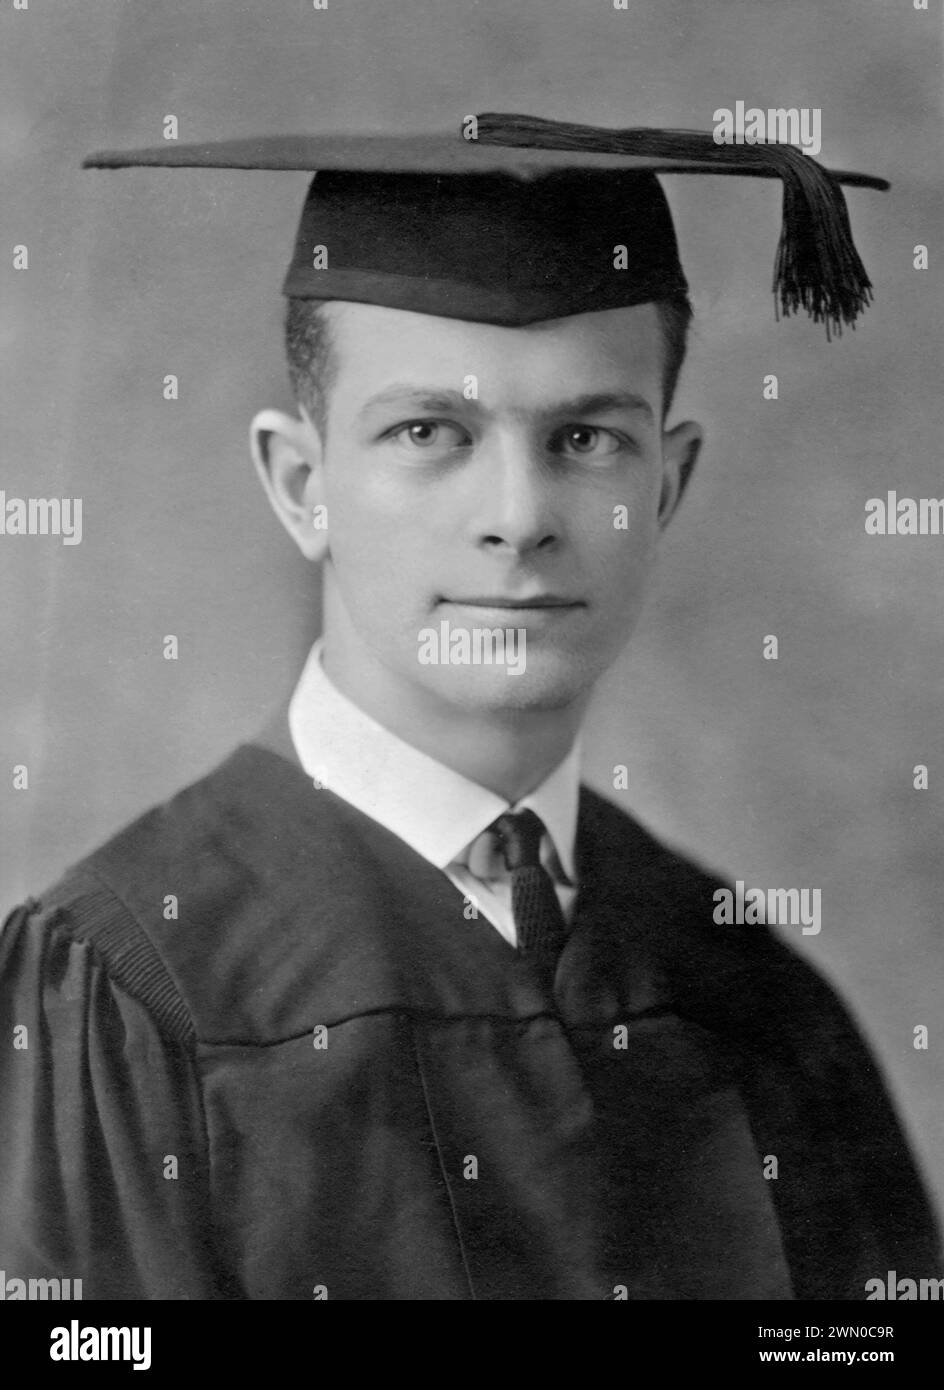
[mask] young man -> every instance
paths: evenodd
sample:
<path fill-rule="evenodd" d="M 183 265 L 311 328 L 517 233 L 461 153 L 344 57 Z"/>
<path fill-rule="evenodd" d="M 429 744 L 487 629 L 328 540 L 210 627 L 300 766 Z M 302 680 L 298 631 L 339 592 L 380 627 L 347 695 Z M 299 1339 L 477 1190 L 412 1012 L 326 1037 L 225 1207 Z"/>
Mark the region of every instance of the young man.
<path fill-rule="evenodd" d="M 260 142 L 102 158 L 101 162 L 316 168 L 288 278 L 288 342 L 299 415 L 264 409 L 252 423 L 253 455 L 270 504 L 305 556 L 324 567 L 324 628 L 285 713 L 208 777 L 136 822 L 10 919 L 0 939 L 5 1023 L 28 1028 L 29 1048 L 3 1052 L 0 1256 L 8 1272 L 83 1278 L 85 1297 L 305 1299 L 864 1299 L 866 1279 L 889 1268 L 936 1275 L 934 1231 L 919 1181 L 873 1062 L 831 990 L 763 926 L 720 927 L 713 920 L 715 881 L 579 783 L 578 733 L 594 685 L 629 640 L 661 533 L 679 504 L 702 442 L 696 423 L 666 424 L 690 312 L 671 219 L 655 172 L 710 170 L 783 176 L 788 210 L 778 272 L 784 306 L 847 322 L 868 296 L 836 182 L 795 151 L 712 151 L 710 137 L 598 132 L 484 118 L 476 140 Z"/>

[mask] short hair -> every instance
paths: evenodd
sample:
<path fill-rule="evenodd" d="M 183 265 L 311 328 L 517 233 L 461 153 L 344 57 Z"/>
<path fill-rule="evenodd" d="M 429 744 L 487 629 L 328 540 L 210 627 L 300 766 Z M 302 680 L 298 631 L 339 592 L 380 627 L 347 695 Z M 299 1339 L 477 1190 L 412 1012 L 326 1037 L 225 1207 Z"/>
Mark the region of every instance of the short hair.
<path fill-rule="evenodd" d="M 296 401 L 305 407 L 323 439 L 326 433 L 328 396 L 337 372 L 337 362 L 329 318 L 325 310 L 325 301 L 289 296 L 285 324 L 285 346 L 291 384 Z"/>
<path fill-rule="evenodd" d="M 305 407 L 322 436 L 326 433 L 328 397 L 337 372 L 337 362 L 329 317 L 325 310 L 326 301 L 289 297 L 286 314 L 285 343 L 290 379 L 296 401 Z M 663 421 L 670 409 L 686 352 L 689 327 L 693 316 L 691 304 L 687 296 L 682 295 L 655 301 L 660 315 L 664 350 L 662 382 L 663 394 Z"/>
<path fill-rule="evenodd" d="M 662 415 L 664 422 L 671 407 L 686 354 L 689 330 L 693 317 L 692 305 L 686 293 L 673 297 L 655 301 L 659 312 L 662 330 L 664 353 L 662 380 L 662 392 L 663 396 Z"/>

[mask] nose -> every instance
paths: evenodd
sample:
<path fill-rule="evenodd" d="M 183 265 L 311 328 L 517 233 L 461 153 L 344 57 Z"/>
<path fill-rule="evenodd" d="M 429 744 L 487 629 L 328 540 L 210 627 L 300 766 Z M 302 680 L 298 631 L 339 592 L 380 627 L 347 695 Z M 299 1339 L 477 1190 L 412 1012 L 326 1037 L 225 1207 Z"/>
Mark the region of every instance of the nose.
<path fill-rule="evenodd" d="M 561 542 L 562 526 L 558 508 L 560 499 L 555 497 L 553 476 L 546 460 L 523 438 L 510 437 L 496 441 L 480 461 L 482 466 L 476 480 L 476 500 L 471 513 L 473 539 L 478 546 L 496 552 L 506 551 L 511 555 L 521 556 L 537 550 L 549 551 Z"/>

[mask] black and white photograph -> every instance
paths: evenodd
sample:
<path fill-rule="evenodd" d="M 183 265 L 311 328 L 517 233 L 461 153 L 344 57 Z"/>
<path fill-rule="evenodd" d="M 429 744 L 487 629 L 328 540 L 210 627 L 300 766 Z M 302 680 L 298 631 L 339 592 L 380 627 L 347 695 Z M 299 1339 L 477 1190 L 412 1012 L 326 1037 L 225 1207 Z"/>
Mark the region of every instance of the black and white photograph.
<path fill-rule="evenodd" d="M 944 1186 L 944 473 L 940 0 L 269 0 L 2 0 L 2 450 L 0 472 L 0 1302 L 42 1303 L 50 1331 L 23 1339 L 33 1364 L 124 1361 L 141 1370 L 183 1369 L 187 1354 L 148 1306 L 168 1302 L 625 1301 L 623 1337 L 744 1313 L 744 1363 L 896 1361 L 895 1314 L 927 1327 L 934 1311 L 887 1306 L 944 1301 L 940 1231 Z"/>

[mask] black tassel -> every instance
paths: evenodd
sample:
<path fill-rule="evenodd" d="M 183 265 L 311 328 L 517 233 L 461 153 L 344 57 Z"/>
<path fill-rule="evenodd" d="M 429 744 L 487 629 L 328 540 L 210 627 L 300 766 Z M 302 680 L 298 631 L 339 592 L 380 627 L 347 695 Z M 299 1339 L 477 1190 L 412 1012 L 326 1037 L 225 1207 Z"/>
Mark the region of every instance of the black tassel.
<path fill-rule="evenodd" d="M 515 114 L 485 113 L 477 117 L 479 141 L 485 144 L 624 155 L 687 162 L 693 167 L 679 172 L 714 172 L 777 177 L 783 182 L 782 227 L 776 255 L 773 288 L 784 316 L 805 309 L 815 322 L 824 322 L 828 339 L 834 330 L 840 336 L 843 325 L 851 326 L 872 300 L 872 286 L 853 241 L 846 202 L 838 179 L 798 148 L 780 143 L 716 144 L 712 133 L 683 130 L 614 129 L 568 123 Z"/>

